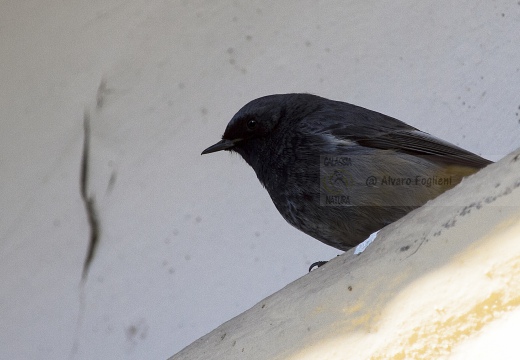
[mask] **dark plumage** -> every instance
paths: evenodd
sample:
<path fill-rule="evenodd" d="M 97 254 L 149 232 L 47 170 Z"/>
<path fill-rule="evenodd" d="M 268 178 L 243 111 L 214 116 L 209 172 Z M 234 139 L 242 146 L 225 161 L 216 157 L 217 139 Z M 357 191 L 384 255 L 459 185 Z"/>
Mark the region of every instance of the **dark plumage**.
<path fill-rule="evenodd" d="M 262 185 L 266 188 L 279 212 L 290 224 L 324 243 L 342 250 L 347 250 L 363 241 L 373 232 L 396 220 L 459 183 L 463 177 L 474 173 L 492 162 L 421 131 L 396 119 L 361 107 L 308 94 L 283 94 L 267 96 L 251 101 L 238 111 L 228 124 L 221 141 L 203 151 L 202 154 L 223 150 L 234 151 L 241 155 L 254 170 Z"/>

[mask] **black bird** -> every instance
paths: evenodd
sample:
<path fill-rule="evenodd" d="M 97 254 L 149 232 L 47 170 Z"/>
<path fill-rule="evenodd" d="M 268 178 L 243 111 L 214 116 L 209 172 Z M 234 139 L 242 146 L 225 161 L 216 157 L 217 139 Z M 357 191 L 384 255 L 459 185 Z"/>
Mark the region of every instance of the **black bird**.
<path fill-rule="evenodd" d="M 479 156 L 419 130 L 395 118 L 354 105 L 309 94 L 279 94 L 262 97 L 251 101 L 236 113 L 229 123 L 220 141 L 204 150 L 202 154 L 224 150 L 237 152 L 253 168 L 260 182 L 267 190 L 274 204 L 285 220 L 298 229 L 326 244 L 345 251 L 365 240 L 370 234 L 389 224 L 459 183 L 463 177 L 473 174 L 492 162 Z"/>

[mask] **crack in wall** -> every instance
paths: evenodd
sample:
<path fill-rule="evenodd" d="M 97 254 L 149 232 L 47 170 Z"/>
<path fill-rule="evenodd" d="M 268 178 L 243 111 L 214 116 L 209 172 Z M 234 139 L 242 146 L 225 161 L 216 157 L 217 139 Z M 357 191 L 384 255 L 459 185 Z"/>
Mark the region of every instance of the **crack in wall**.
<path fill-rule="evenodd" d="M 90 143 L 90 117 L 88 111 L 85 110 L 83 121 L 83 130 L 84 134 L 82 155 L 81 155 L 80 178 L 80 194 L 85 207 L 89 228 L 89 242 L 87 251 L 83 266 L 82 278 L 80 283 L 79 298 L 79 308 L 74 339 L 71 350 L 69 354 L 69 359 L 75 358 L 79 348 L 79 334 L 84 320 L 86 305 L 85 283 L 87 278 L 89 269 L 95 255 L 99 240 L 99 223 L 95 205 L 95 200 L 93 196 L 89 196 L 88 191 L 89 165 Z"/>
<path fill-rule="evenodd" d="M 81 162 L 80 177 L 80 189 L 81 197 L 84 203 L 90 230 L 89 244 L 83 267 L 82 279 L 85 280 L 88 275 L 88 272 L 95 255 L 99 241 L 100 228 L 95 205 L 95 200 L 94 196 L 89 196 L 88 191 L 89 165 L 90 141 L 90 117 L 87 111 L 85 112 L 83 125 L 84 135 L 83 150 Z"/>

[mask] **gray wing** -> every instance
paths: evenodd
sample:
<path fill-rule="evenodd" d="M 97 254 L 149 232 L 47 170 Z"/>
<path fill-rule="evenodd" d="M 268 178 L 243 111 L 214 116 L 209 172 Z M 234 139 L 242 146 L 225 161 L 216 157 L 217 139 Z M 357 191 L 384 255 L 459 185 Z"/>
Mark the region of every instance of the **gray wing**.
<path fill-rule="evenodd" d="M 465 165 L 480 168 L 484 167 L 492 162 L 470 152 L 424 132 L 416 130 L 410 131 L 401 131 L 379 135 L 373 138 L 357 139 L 359 145 L 382 149 L 390 149 L 410 153 L 418 156 L 422 155 L 434 157 L 441 161 L 451 164 Z"/>
<path fill-rule="evenodd" d="M 408 153 L 418 156 L 432 157 L 436 160 L 450 164 L 462 165 L 481 168 L 486 166 L 492 162 L 477 155 L 427 133 L 421 131 L 397 119 L 366 109 L 355 106 L 349 104 L 348 112 L 343 111 L 340 120 L 338 111 L 330 115 L 337 120 L 322 129 L 322 131 L 342 140 L 354 141 L 362 146 Z"/>

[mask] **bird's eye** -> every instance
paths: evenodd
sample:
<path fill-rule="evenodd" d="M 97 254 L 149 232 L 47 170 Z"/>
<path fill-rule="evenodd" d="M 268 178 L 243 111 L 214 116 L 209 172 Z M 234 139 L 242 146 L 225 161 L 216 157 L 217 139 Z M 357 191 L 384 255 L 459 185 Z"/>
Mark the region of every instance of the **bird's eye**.
<path fill-rule="evenodd" d="M 252 130 L 256 128 L 257 126 L 257 121 L 253 119 L 252 119 L 247 122 L 247 128 L 250 130 Z"/>

